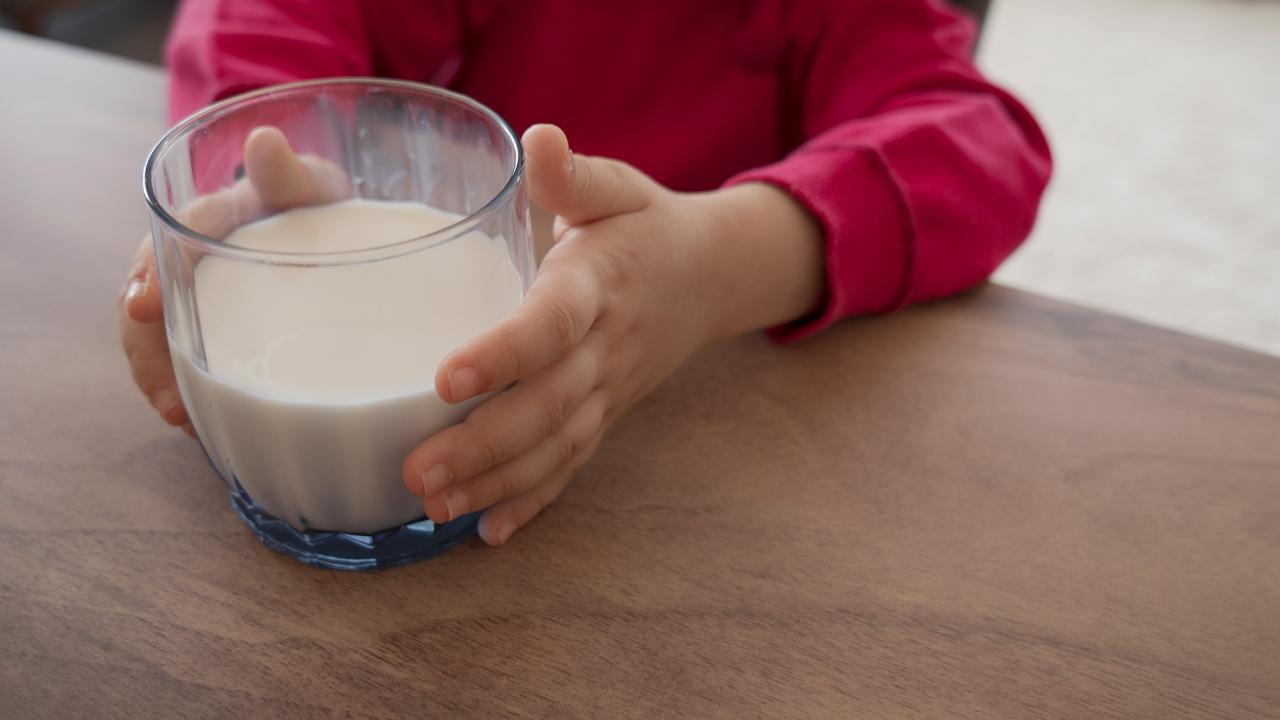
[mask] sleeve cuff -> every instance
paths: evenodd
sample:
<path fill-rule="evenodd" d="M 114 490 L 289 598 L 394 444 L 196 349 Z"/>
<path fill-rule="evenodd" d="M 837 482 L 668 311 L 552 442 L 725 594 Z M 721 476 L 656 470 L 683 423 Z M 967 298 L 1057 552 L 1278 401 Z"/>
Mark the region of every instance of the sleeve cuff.
<path fill-rule="evenodd" d="M 774 341 L 782 343 L 795 341 L 819 332 L 844 316 L 883 313 L 900 307 L 906 296 L 912 255 L 909 213 L 896 181 L 878 153 L 864 146 L 831 145 L 802 149 L 771 165 L 743 172 L 727 180 L 725 187 L 748 182 L 766 182 L 787 192 L 816 218 L 824 231 L 826 291 L 823 304 L 810 315 L 766 331 Z"/>

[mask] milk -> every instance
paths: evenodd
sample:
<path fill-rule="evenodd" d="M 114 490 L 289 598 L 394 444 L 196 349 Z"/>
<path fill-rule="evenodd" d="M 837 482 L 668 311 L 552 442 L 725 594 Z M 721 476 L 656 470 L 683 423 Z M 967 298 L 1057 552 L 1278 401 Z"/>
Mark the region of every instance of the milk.
<path fill-rule="evenodd" d="M 381 261 L 308 268 L 237 261 L 210 255 L 201 259 L 195 270 L 195 299 L 208 368 L 202 368 L 171 339 L 175 367 L 184 400 L 205 448 L 224 477 L 236 479 L 263 509 L 299 529 L 373 533 L 423 517 L 421 501 L 403 488 L 400 465 L 410 449 L 432 434 L 462 419 L 481 398 L 450 407 L 434 393 L 434 372 L 446 354 L 503 317 L 520 303 L 522 286 L 504 240 L 472 232 L 428 249 Z M 241 227 L 224 240 L 228 245 L 279 252 L 331 253 L 375 247 L 428 234 L 459 221 L 459 217 L 421 204 L 356 200 L 290 211 Z"/>

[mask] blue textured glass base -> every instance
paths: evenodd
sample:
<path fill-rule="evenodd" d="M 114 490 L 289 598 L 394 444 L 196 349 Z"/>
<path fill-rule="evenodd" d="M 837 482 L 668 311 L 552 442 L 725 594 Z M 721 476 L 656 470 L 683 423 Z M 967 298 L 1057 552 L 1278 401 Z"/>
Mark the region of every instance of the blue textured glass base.
<path fill-rule="evenodd" d="M 370 570 L 386 568 L 432 557 L 468 538 L 476 532 L 479 513 L 473 513 L 439 525 L 426 518 L 370 535 L 317 531 L 299 531 L 261 509 L 237 482 L 230 493 L 230 505 L 265 546 L 307 564 L 324 568 L 346 570 Z"/>

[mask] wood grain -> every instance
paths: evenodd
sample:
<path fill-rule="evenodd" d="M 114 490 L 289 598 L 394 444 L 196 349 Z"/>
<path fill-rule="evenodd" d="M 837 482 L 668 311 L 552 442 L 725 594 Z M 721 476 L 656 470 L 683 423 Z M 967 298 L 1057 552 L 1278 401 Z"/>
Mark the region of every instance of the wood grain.
<path fill-rule="evenodd" d="M 626 417 L 565 496 L 507 547 L 494 550 L 472 543 L 426 563 L 370 575 L 310 569 L 261 548 L 226 507 L 225 491 L 190 439 L 163 426 L 131 386 L 115 337 L 111 303 L 145 218 L 137 180 L 143 154 L 162 127 L 162 78 L 154 70 L 0 35 L 0 218 L 0 404 L 0 718 L 108 717 L 386 717 L 1279 718 L 1280 709 L 1280 361 L 997 287 L 883 319 L 848 322 L 810 342 L 782 349 L 752 337 L 709 349 Z"/>

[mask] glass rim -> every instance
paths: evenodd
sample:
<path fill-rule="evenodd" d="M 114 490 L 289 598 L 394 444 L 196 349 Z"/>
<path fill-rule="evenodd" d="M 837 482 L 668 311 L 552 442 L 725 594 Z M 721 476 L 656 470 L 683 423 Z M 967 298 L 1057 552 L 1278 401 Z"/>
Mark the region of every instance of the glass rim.
<path fill-rule="evenodd" d="M 351 76 L 320 78 L 272 85 L 229 97 L 188 115 L 165 132 L 149 151 L 143 167 L 143 194 L 150 213 L 185 241 L 202 247 L 210 253 L 233 259 L 284 265 L 337 265 L 382 260 L 434 247 L 466 234 L 485 221 L 514 195 L 524 173 L 524 148 L 510 125 L 492 109 L 469 96 L 430 84 L 395 79 Z M 161 205 L 155 191 L 152 175 L 160 158 L 181 138 L 227 112 L 229 108 L 267 95 L 327 85 L 373 86 L 430 96 L 459 104 L 475 112 L 495 125 L 515 151 L 515 164 L 501 189 L 479 209 L 436 231 L 367 248 L 320 253 L 268 251 L 232 246 L 195 230 L 178 220 Z"/>

